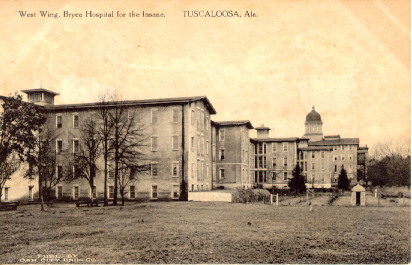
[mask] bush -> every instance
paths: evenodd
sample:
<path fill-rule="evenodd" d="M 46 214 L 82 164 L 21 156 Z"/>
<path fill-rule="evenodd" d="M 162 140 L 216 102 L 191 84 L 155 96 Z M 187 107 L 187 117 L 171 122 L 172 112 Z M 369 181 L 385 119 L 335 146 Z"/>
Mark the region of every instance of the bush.
<path fill-rule="evenodd" d="M 240 203 L 254 202 L 265 201 L 269 201 L 270 197 L 270 192 L 264 189 L 243 189 L 239 188 L 233 195 L 233 202 Z"/>

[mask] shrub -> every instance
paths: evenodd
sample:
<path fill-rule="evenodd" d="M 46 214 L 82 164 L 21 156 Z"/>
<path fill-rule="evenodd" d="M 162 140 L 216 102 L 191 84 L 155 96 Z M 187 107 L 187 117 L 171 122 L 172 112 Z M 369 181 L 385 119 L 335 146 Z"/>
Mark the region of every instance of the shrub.
<path fill-rule="evenodd" d="M 240 188 L 236 190 L 236 191 L 233 195 L 233 202 L 240 203 L 254 202 L 265 201 L 269 201 L 270 195 L 269 191 L 268 191 L 264 189 L 242 189 Z"/>

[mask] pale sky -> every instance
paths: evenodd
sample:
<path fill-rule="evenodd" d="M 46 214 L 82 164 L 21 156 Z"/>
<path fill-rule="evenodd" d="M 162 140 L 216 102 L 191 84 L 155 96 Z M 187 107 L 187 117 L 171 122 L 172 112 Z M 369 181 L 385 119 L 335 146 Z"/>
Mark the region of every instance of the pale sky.
<path fill-rule="evenodd" d="M 315 1 L 153 1 L 57 1 L 4 1 L 0 2 L 1 37 L 0 42 L 0 94 L 5 95 L 24 89 L 43 87 L 60 93 L 55 104 L 94 102 L 101 91 L 114 90 L 124 99 L 137 99 L 207 95 L 218 112 L 212 120 L 250 120 L 255 127 L 264 124 L 272 129 L 271 137 L 299 137 L 303 135 L 305 117 L 313 105 L 322 116 L 324 134 L 339 134 L 343 137 L 359 137 L 362 145 L 372 146 L 386 139 L 400 139 L 406 144 L 410 144 L 410 2 L 401 0 L 393 1 Z M 39 10 L 58 12 L 62 16 L 64 11 L 75 13 L 117 11 L 125 12 L 163 12 L 166 18 L 40 18 Z M 259 15 L 254 18 L 184 18 L 182 10 L 237 10 L 242 17 L 248 9 Z M 37 12 L 37 18 L 21 18 L 18 11 Z"/>

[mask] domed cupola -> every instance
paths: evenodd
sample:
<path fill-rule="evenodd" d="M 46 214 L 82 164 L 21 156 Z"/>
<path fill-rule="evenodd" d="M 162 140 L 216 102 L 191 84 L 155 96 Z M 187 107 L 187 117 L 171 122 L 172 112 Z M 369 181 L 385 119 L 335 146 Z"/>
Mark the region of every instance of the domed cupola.
<path fill-rule="evenodd" d="M 312 111 L 310 112 L 306 115 L 305 126 L 305 132 L 304 137 L 311 139 L 308 141 L 319 141 L 323 140 L 322 124 L 323 124 L 321 117 L 321 116 L 317 111 L 316 113 L 315 107 L 312 107 Z"/>
<path fill-rule="evenodd" d="M 317 112 L 316 111 L 314 107 L 312 107 L 312 111 L 311 112 L 307 114 L 306 119 L 306 123 L 309 122 L 318 122 L 322 123 L 321 117 L 319 113 Z"/>

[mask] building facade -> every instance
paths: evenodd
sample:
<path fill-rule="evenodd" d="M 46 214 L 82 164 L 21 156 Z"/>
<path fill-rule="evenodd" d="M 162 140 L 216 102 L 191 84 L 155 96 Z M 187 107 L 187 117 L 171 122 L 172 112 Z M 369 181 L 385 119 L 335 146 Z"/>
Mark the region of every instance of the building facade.
<path fill-rule="evenodd" d="M 257 187 L 272 188 L 288 188 L 288 182 L 296 165 L 301 167 L 306 178 L 306 185 L 310 188 L 328 188 L 337 184 L 337 180 L 341 169 L 346 169 L 348 176 L 354 183 L 358 174 L 366 174 L 366 159 L 368 148 L 359 146 L 359 138 L 342 138 L 338 135 L 324 136 L 322 130 L 323 123 L 320 115 L 314 108 L 307 115 L 305 121 L 305 134 L 301 137 L 275 138 L 269 136 L 270 128 L 263 126 L 254 128 L 250 121 L 212 121 L 211 116 L 217 113 L 206 96 L 196 97 L 138 100 L 115 102 L 54 105 L 54 97 L 59 94 L 42 88 L 22 91 L 28 95 L 29 102 L 43 106 L 47 116 L 45 127 L 51 132 L 55 145 L 53 150 L 56 158 L 56 176 L 68 174 L 74 155 L 82 150 L 83 143 L 80 129 L 85 122 L 93 120 L 98 124 L 102 123 L 99 109 L 111 110 L 120 104 L 126 111 L 128 120 L 131 113 L 138 116 L 139 125 L 143 128 L 143 134 L 146 139 L 146 144 L 142 150 L 148 167 L 147 171 L 138 173 L 131 171 L 122 174 L 131 174 L 125 190 L 125 196 L 127 200 L 149 199 L 153 200 L 164 199 L 168 200 L 187 198 L 187 192 L 209 191 L 213 189 L 228 189 Z M 55 199 L 74 200 L 93 197 L 104 198 L 104 162 L 102 156 L 98 160 L 98 171 L 93 189 L 85 179 L 78 179 L 68 182 L 58 183 L 54 188 Z M 38 192 L 37 180 L 13 176 L 3 191 L 2 200 L 33 200 Z M 114 196 L 113 160 L 109 160 L 107 195 L 110 200 Z M 250 129 L 256 129 L 257 138 L 250 138 Z"/>

